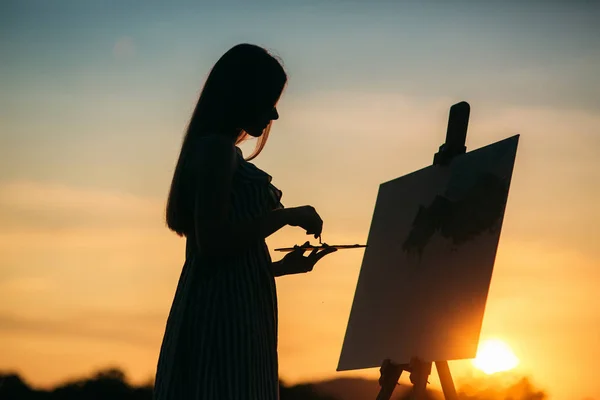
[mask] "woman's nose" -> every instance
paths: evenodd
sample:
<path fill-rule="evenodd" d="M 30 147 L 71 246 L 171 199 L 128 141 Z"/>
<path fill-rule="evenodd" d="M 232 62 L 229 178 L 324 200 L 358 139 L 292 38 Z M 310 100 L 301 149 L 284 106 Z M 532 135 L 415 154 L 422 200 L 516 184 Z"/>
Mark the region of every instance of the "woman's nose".
<path fill-rule="evenodd" d="M 274 107 L 272 111 L 271 119 L 273 120 L 277 120 L 279 117 L 279 115 L 277 109 Z"/>

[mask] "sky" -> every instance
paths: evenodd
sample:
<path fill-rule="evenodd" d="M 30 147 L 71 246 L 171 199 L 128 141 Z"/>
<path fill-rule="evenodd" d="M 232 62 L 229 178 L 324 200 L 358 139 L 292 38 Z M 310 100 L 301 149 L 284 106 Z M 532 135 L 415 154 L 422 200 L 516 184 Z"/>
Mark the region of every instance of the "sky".
<path fill-rule="evenodd" d="M 449 106 L 463 100 L 472 104 L 467 145 L 469 151 L 518 133 L 521 137 L 481 338 L 498 338 L 509 344 L 521 361 L 514 373 L 528 375 L 554 399 L 600 398 L 594 369 L 600 356 L 600 307 L 595 290 L 600 278 L 600 102 L 600 35 L 598 2 L 519 2 L 265 1 L 174 2 L 143 1 L 8 1 L 0 3 L 0 316 L 0 369 L 18 371 L 31 383 L 45 387 L 111 364 L 123 367 L 133 381 L 142 382 L 153 376 L 166 319 L 184 259 L 184 240 L 165 229 L 163 208 L 184 131 L 207 73 L 222 53 L 237 43 L 248 42 L 264 46 L 282 59 L 290 79 L 266 148 L 254 163 L 274 177 L 273 183 L 283 191 L 286 206 L 313 204 L 325 220 L 323 238 L 328 243 L 364 243 L 367 237 L 379 184 L 427 166 L 444 140 Z M 363 254 L 359 249 L 328 255 L 310 275 L 278 278 L 280 314 L 280 369 L 283 380 L 292 383 L 349 375 L 335 372 Z M 271 248 L 303 242 L 306 236 L 297 229 L 285 228 L 267 240 Z M 467 360 L 450 363 L 457 381 L 474 373 Z M 351 373 L 377 378 L 377 369 Z M 249 155 L 254 142 L 241 147 Z"/>

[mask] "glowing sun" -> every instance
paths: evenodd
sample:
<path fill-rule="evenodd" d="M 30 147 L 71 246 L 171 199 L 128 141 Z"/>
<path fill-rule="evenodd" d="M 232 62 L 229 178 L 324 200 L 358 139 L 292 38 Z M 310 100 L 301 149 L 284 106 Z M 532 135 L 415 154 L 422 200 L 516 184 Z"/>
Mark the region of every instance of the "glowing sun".
<path fill-rule="evenodd" d="M 474 366 L 488 375 L 496 373 L 510 370 L 516 367 L 519 363 L 518 359 L 507 344 L 500 340 L 494 340 L 487 340 L 480 343 L 476 357 L 472 362 Z"/>

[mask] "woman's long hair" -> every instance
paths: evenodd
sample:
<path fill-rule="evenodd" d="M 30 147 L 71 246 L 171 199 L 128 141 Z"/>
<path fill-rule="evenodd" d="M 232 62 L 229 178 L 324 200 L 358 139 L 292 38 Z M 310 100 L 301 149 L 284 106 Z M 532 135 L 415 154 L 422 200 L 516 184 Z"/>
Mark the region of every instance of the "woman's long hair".
<path fill-rule="evenodd" d="M 280 62 L 261 47 L 249 44 L 239 44 L 230 49 L 217 61 L 207 78 L 189 123 L 172 180 L 166 210 L 166 221 L 169 228 L 181 236 L 188 236 L 193 228 L 193 208 L 197 188 L 190 166 L 189 158 L 194 157 L 193 144 L 197 138 L 212 134 L 220 134 L 235 139 L 236 145 L 250 137 L 243 129 L 247 123 L 255 120 L 258 115 L 264 115 L 274 107 L 282 92 L 287 81 L 287 76 Z M 248 160 L 255 158 L 265 146 L 271 125 L 269 124 L 257 141 L 256 148 Z"/>

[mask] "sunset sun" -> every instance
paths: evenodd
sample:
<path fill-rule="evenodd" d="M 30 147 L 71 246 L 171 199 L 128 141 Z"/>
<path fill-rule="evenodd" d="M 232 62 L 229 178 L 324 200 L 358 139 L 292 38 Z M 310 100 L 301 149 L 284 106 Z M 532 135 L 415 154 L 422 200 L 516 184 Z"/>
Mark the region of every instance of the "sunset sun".
<path fill-rule="evenodd" d="M 507 371 L 513 369 L 518 365 L 519 361 L 518 359 L 508 345 L 502 340 L 484 340 L 479 346 L 476 357 L 473 361 L 473 365 L 478 369 L 489 375 L 494 373 Z"/>

